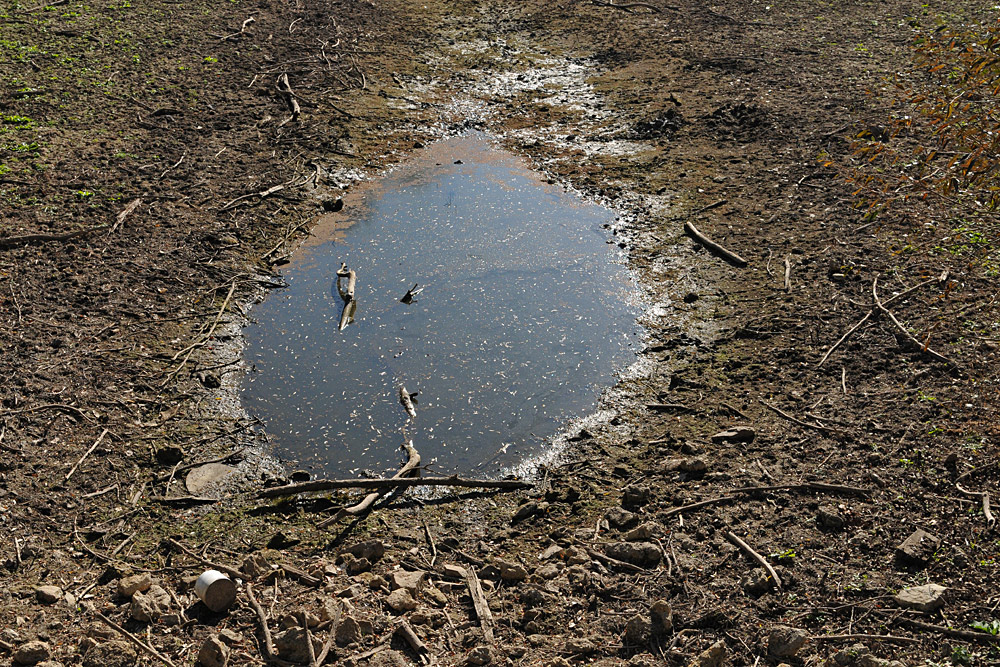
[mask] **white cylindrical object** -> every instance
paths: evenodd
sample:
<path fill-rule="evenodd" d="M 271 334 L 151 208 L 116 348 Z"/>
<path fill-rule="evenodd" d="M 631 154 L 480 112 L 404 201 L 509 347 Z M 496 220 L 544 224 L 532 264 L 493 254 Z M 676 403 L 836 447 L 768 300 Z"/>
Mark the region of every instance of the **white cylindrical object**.
<path fill-rule="evenodd" d="M 227 575 L 211 568 L 202 573 L 195 583 L 195 595 L 212 611 L 218 613 L 227 610 L 235 600 L 237 593 L 235 584 Z"/>

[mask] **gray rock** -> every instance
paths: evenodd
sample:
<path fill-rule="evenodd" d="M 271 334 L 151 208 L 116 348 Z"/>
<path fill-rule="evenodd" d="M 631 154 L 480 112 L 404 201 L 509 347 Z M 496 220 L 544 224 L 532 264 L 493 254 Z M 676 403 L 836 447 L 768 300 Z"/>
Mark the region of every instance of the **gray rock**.
<path fill-rule="evenodd" d="M 585 549 L 575 546 L 571 546 L 561 551 L 561 555 L 563 559 L 568 565 L 583 564 L 588 564 L 591 562 L 591 558 Z"/>
<path fill-rule="evenodd" d="M 52 604 L 62 599 L 64 595 L 62 589 L 57 586 L 51 585 L 38 586 L 35 590 L 36 598 L 41 604 Z"/>
<path fill-rule="evenodd" d="M 947 588 L 937 584 L 928 584 L 921 586 L 905 588 L 895 595 L 895 599 L 900 605 L 925 612 L 930 612 L 938 609 L 944 605 L 944 594 Z"/>
<path fill-rule="evenodd" d="M 570 638 L 565 645 L 565 649 L 568 653 L 576 655 L 587 655 L 599 652 L 598 644 L 591 640 L 586 638 Z"/>
<path fill-rule="evenodd" d="M 918 528 L 896 548 L 896 557 L 899 563 L 906 565 L 927 566 L 941 542 L 939 538 Z"/>
<path fill-rule="evenodd" d="M 610 526 L 618 530 L 622 530 L 631 528 L 637 524 L 639 520 L 639 515 L 619 507 L 613 507 L 608 510 L 606 517 Z"/>
<path fill-rule="evenodd" d="M 169 610 L 171 599 L 169 594 L 162 588 L 154 583 L 145 594 L 139 590 L 133 595 L 130 608 L 130 615 L 135 620 L 146 623 L 155 621 Z"/>
<path fill-rule="evenodd" d="M 298 627 L 291 627 L 279 633 L 274 636 L 274 645 L 280 657 L 288 661 L 309 664 L 309 651 L 305 629 Z M 322 643 L 316 636 L 312 635 L 313 652 L 318 655 L 322 649 Z"/>
<path fill-rule="evenodd" d="M 832 662 L 839 667 L 853 667 L 858 659 L 871 653 L 865 644 L 858 643 L 837 652 L 832 658 Z"/>
<path fill-rule="evenodd" d="M 639 614 L 637 614 L 628 620 L 625 627 L 625 639 L 628 644 L 635 645 L 645 645 L 650 639 L 652 629 L 652 625 L 650 620 Z"/>
<path fill-rule="evenodd" d="M 198 496 L 207 491 L 212 487 L 220 483 L 237 470 L 234 467 L 219 463 L 210 463 L 193 469 L 187 475 L 185 479 L 185 485 L 189 493 L 193 495 Z"/>
<path fill-rule="evenodd" d="M 727 658 L 728 651 L 723 641 L 718 641 L 689 662 L 687 667 L 720 667 Z"/>
<path fill-rule="evenodd" d="M 485 646 L 479 646 L 470 651 L 466 659 L 467 664 L 477 667 L 489 664 L 493 662 L 493 655 L 489 647 Z"/>
<path fill-rule="evenodd" d="M 541 566 L 534 571 L 534 576 L 541 580 L 549 580 L 559 576 L 560 569 L 556 563 L 548 563 Z"/>
<path fill-rule="evenodd" d="M 356 544 L 349 547 L 344 552 L 349 553 L 358 558 L 364 558 L 373 563 L 381 559 L 385 552 L 385 545 L 379 540 L 373 539 Z"/>
<path fill-rule="evenodd" d="M 511 563 L 503 561 L 498 561 L 497 565 L 500 571 L 500 576 L 503 581 L 510 582 L 516 582 L 525 580 L 528 574 L 524 566 L 516 563 Z"/>
<path fill-rule="evenodd" d="M 230 649 L 226 644 L 221 641 L 219 637 L 213 635 L 206 638 L 201 647 L 198 654 L 198 662 L 205 667 L 225 667 L 228 662 Z"/>
<path fill-rule="evenodd" d="M 82 663 L 83 667 L 131 667 L 137 659 L 136 649 L 130 643 L 120 640 L 114 640 L 93 646 L 87 652 Z"/>
<path fill-rule="evenodd" d="M 841 530 L 845 527 L 846 522 L 837 509 L 830 505 L 823 505 L 818 508 L 816 516 L 817 525 L 821 528 L 831 531 L 837 531 Z"/>
<path fill-rule="evenodd" d="M 661 552 L 658 546 L 649 542 L 616 542 L 606 546 L 605 552 L 609 557 L 643 567 L 652 567 L 659 563 L 661 558 Z"/>
<path fill-rule="evenodd" d="M 646 522 L 637 526 L 628 532 L 624 537 L 625 540 L 631 542 L 635 542 L 647 540 L 653 536 L 658 531 L 659 527 L 657 524 L 650 522 Z"/>
<path fill-rule="evenodd" d="M 695 476 L 704 475 L 708 470 L 708 464 L 703 458 L 690 458 L 682 461 L 677 465 L 677 470 L 690 476 Z"/>
<path fill-rule="evenodd" d="M 417 604 L 408 589 L 401 588 L 391 592 L 386 599 L 386 604 L 394 611 L 398 613 L 404 613 L 412 610 L 416 608 Z"/>
<path fill-rule="evenodd" d="M 393 589 L 404 589 L 408 591 L 413 595 L 417 595 L 423 587 L 428 574 L 423 571 L 414 571 L 396 570 L 390 576 L 390 587 Z"/>
<path fill-rule="evenodd" d="M 362 641 L 362 634 L 360 625 L 356 619 L 351 616 L 344 616 L 338 626 L 336 631 L 335 640 L 338 645 L 344 646 Z"/>
<path fill-rule="evenodd" d="M 672 629 L 672 610 L 668 601 L 660 599 L 656 601 L 651 605 L 650 610 L 652 621 L 652 628 L 655 633 L 669 633 Z"/>
<path fill-rule="evenodd" d="M 118 595 L 125 598 L 131 598 L 137 592 L 144 592 L 150 589 L 153 582 L 151 575 L 148 572 L 120 578 L 117 587 Z"/>
<path fill-rule="evenodd" d="M 540 503 L 533 501 L 529 501 L 518 507 L 511 520 L 512 523 L 518 523 L 540 512 Z"/>
<path fill-rule="evenodd" d="M 716 444 L 729 443 L 750 443 L 756 438 L 756 432 L 752 429 L 744 427 L 738 427 L 718 432 L 710 437 L 711 441 Z"/>
<path fill-rule="evenodd" d="M 224 629 L 219 631 L 218 636 L 223 643 L 230 647 L 241 644 L 243 641 L 243 636 L 239 633 L 230 629 Z"/>
<path fill-rule="evenodd" d="M 23 644 L 16 649 L 13 654 L 13 662 L 18 665 L 34 665 L 48 659 L 51 654 L 51 649 L 48 643 L 38 640 L 33 640 Z"/>
<path fill-rule="evenodd" d="M 800 629 L 785 627 L 779 627 L 772 630 L 768 637 L 767 647 L 769 656 L 773 658 L 789 658 L 794 657 L 799 650 L 803 647 L 808 639 L 808 633 Z"/>
<path fill-rule="evenodd" d="M 424 589 L 423 593 L 426 599 L 433 605 L 439 607 L 447 606 L 448 598 L 439 588 L 432 586 L 428 586 Z"/>
<path fill-rule="evenodd" d="M 651 498 L 651 491 L 647 486 L 641 485 L 631 485 L 623 489 L 622 506 L 626 508 L 633 507 L 641 507 L 647 504 Z"/>
<path fill-rule="evenodd" d="M 367 660 L 368 667 L 411 667 L 405 658 L 400 652 L 393 650 L 385 650 L 377 653 Z"/>

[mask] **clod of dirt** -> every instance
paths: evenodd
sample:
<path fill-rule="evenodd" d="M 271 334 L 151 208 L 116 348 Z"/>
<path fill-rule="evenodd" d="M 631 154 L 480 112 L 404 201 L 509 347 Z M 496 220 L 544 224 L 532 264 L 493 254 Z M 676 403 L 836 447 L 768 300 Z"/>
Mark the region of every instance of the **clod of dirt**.
<path fill-rule="evenodd" d="M 605 552 L 609 557 L 643 567 L 650 567 L 659 563 L 661 558 L 661 552 L 658 546 L 649 542 L 618 542 L 607 545 Z"/>
<path fill-rule="evenodd" d="M 627 508 L 636 508 L 644 506 L 650 501 L 651 493 L 649 487 L 641 485 L 632 485 L 623 489 L 622 507 Z"/>
<path fill-rule="evenodd" d="M 940 544 L 939 538 L 921 529 L 917 529 L 896 548 L 896 559 L 899 564 L 905 566 L 917 566 L 922 567 L 928 564 Z"/>
<path fill-rule="evenodd" d="M 646 522 L 629 531 L 624 537 L 625 540 L 629 542 L 636 542 L 648 540 L 650 538 L 659 530 L 659 526 L 657 524 L 650 522 Z"/>
<path fill-rule="evenodd" d="M 211 463 L 194 469 L 189 472 L 185 480 L 185 485 L 189 493 L 196 496 L 201 494 L 233 473 L 237 469 L 220 463 Z"/>
<path fill-rule="evenodd" d="M 489 647 L 485 646 L 479 646 L 471 650 L 466 659 L 468 665 L 472 665 L 477 667 L 489 664 L 493 662 L 493 655 Z"/>
<path fill-rule="evenodd" d="M 16 665 L 35 665 L 40 662 L 49 658 L 51 654 L 51 649 L 48 643 L 38 640 L 33 640 L 26 643 L 17 648 L 13 655 L 13 660 Z"/>
<path fill-rule="evenodd" d="M 670 108 L 652 117 L 638 122 L 633 125 L 629 138 L 643 140 L 669 138 L 687 123 L 678 109 Z"/>
<path fill-rule="evenodd" d="M 669 633 L 673 628 L 672 609 L 668 601 L 660 599 L 654 602 L 650 608 L 652 627 L 653 631 L 657 633 Z"/>
<path fill-rule="evenodd" d="M 150 573 L 141 573 L 139 574 L 123 577 L 119 581 L 117 587 L 117 592 L 120 597 L 131 599 L 136 592 L 145 592 L 151 588 L 153 581 Z"/>
<path fill-rule="evenodd" d="M 752 141 L 770 129 L 770 124 L 765 111 L 755 105 L 740 102 L 735 104 L 728 104 L 721 106 L 705 118 L 705 123 L 720 139 L 730 139 L 742 142 Z"/>
<path fill-rule="evenodd" d="M 169 593 L 161 587 L 153 584 L 146 593 L 138 591 L 131 597 L 130 616 L 137 621 L 147 623 L 154 622 L 169 610 L 171 599 Z"/>
<path fill-rule="evenodd" d="M 198 654 L 198 662 L 205 667 L 225 667 L 228 662 L 230 649 L 218 636 L 213 635 L 206 638 L 201 647 Z"/>
<path fill-rule="evenodd" d="M 137 651 L 130 643 L 120 640 L 114 640 L 94 646 L 87 651 L 83 661 L 83 667 L 129 667 L 134 664 L 137 658 Z"/>
<path fill-rule="evenodd" d="M 687 667 L 720 667 L 726 660 L 728 653 L 727 649 L 723 641 L 718 641 L 693 659 Z"/>
<path fill-rule="evenodd" d="M 63 598 L 63 591 L 57 586 L 49 585 L 38 586 L 35 590 L 36 598 L 41 604 L 53 604 Z"/>
<path fill-rule="evenodd" d="M 416 595 L 422 589 L 426 579 L 427 573 L 423 571 L 413 571 L 397 570 L 390 575 L 390 584 L 393 589 L 404 589 L 411 593 L 411 595 Z"/>
<path fill-rule="evenodd" d="M 800 629 L 785 627 L 779 627 L 772 630 L 768 637 L 767 647 L 769 656 L 776 658 L 792 658 L 803 647 L 808 639 L 808 633 Z"/>
<path fill-rule="evenodd" d="M 403 613 L 416 609 L 417 604 L 408 589 L 400 588 L 390 593 L 386 600 L 386 604 L 394 611 L 398 613 Z"/>
<path fill-rule="evenodd" d="M 511 563 L 504 561 L 498 561 L 497 565 L 499 569 L 500 577 L 504 582 L 515 582 L 522 581 L 527 578 L 527 571 L 522 565 L 515 563 Z"/>
<path fill-rule="evenodd" d="M 338 645 L 343 646 L 360 642 L 362 638 L 361 626 L 353 616 L 344 616 L 336 630 L 335 640 Z"/>
<path fill-rule="evenodd" d="M 275 647 L 281 659 L 299 663 L 309 663 L 310 659 L 305 628 L 293 627 L 275 635 L 274 640 Z M 315 636 L 311 636 L 314 654 L 319 654 L 322 649 L 322 644 Z"/>
<path fill-rule="evenodd" d="M 591 640 L 586 638 L 570 638 L 565 645 L 565 650 L 569 653 L 575 655 L 587 655 L 595 653 L 599 650 L 598 644 Z"/>
<path fill-rule="evenodd" d="M 818 507 L 816 517 L 817 525 L 821 528 L 833 532 L 842 530 L 846 524 L 845 519 L 840 514 L 836 507 L 828 505 Z"/>
<path fill-rule="evenodd" d="M 368 540 L 351 546 L 346 549 L 344 553 L 348 553 L 358 558 L 366 558 L 371 562 L 375 562 L 382 558 L 385 553 L 385 545 L 379 540 Z"/>
<path fill-rule="evenodd" d="M 905 588 L 898 592 L 895 597 L 896 602 L 903 606 L 925 612 L 935 611 L 944 605 L 944 594 L 948 588 L 937 584 L 928 584 L 920 586 Z"/>
<path fill-rule="evenodd" d="M 633 645 L 645 645 L 650 639 L 652 628 L 652 624 L 650 620 L 640 614 L 636 614 L 627 621 L 625 628 L 625 638 L 627 643 Z"/>

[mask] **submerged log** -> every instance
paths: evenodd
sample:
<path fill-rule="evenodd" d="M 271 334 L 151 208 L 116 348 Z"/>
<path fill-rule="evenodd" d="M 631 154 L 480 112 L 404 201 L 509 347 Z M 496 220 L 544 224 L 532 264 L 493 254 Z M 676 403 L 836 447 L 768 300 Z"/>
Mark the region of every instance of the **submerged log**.
<path fill-rule="evenodd" d="M 359 503 L 350 507 L 342 508 L 332 517 L 321 522 L 318 526 L 322 528 L 335 523 L 349 516 L 357 516 L 366 513 L 377 499 L 397 487 L 391 486 L 370 493 Z M 410 441 L 406 441 L 401 447 L 406 451 L 408 458 L 406 462 L 393 477 L 390 481 L 400 481 L 404 478 L 419 474 L 419 469 L 421 457 Z M 270 489 L 267 491 L 277 491 L 277 489 Z M 287 489 L 289 487 L 278 487 Z"/>
<path fill-rule="evenodd" d="M 399 386 L 399 401 L 406 411 L 410 419 L 416 419 L 416 414 L 415 407 L 413 398 L 416 394 L 411 395 L 403 386 Z"/>
<path fill-rule="evenodd" d="M 337 287 L 342 299 L 346 302 L 350 302 L 354 299 L 356 282 L 356 272 L 352 270 L 348 270 L 346 263 L 342 263 L 340 269 L 336 272 L 337 278 Z M 346 289 L 342 288 L 341 283 L 341 278 L 347 278 L 347 285 Z"/>
<path fill-rule="evenodd" d="M 457 476 L 448 477 L 398 478 L 352 479 L 330 480 L 317 480 L 267 489 L 257 495 L 261 498 L 271 498 L 294 495 L 302 493 L 351 488 L 375 488 L 384 491 L 392 489 L 425 486 L 446 486 L 503 490 L 507 491 L 533 488 L 533 483 L 517 480 L 498 480 L 462 478 Z"/>

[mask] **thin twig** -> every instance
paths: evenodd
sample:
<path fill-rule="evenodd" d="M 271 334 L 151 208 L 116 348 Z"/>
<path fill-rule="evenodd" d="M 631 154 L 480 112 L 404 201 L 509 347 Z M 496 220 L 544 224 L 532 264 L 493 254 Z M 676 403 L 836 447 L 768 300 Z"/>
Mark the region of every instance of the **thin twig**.
<path fill-rule="evenodd" d="M 124 636 L 143 650 L 143 651 L 159 660 L 170 667 L 176 667 L 176 665 L 168 658 L 160 653 L 137 637 L 109 619 L 95 609 L 94 613 L 101 621 Z"/>
<path fill-rule="evenodd" d="M 772 578 L 778 591 L 782 588 L 782 583 L 777 573 L 767 560 L 731 531 L 727 531 L 726 535 L 727 539 L 741 549 L 747 555 L 762 565 Z"/>
<path fill-rule="evenodd" d="M 97 448 L 109 431 L 109 429 L 104 429 L 96 440 L 88 450 L 81 457 L 66 475 L 63 481 L 68 481 L 87 457 Z"/>

